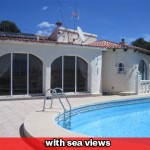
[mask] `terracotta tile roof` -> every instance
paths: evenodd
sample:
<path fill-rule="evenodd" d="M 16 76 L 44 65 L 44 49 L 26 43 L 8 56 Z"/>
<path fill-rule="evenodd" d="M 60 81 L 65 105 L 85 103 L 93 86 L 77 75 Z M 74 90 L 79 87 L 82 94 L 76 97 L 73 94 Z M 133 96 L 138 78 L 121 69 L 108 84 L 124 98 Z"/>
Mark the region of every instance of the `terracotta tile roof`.
<path fill-rule="evenodd" d="M 119 43 L 112 42 L 107 40 L 101 40 L 93 42 L 87 45 L 92 46 L 94 46 L 103 48 L 112 49 L 134 49 L 136 51 L 150 53 L 150 50 L 149 50 L 142 48 L 134 46 L 126 45 L 126 44 L 121 42 Z"/>
<path fill-rule="evenodd" d="M 89 44 L 88 45 L 99 47 L 106 48 L 122 48 L 120 47 L 122 46 L 117 43 L 105 40 L 98 40 L 100 41 L 96 41 Z"/>

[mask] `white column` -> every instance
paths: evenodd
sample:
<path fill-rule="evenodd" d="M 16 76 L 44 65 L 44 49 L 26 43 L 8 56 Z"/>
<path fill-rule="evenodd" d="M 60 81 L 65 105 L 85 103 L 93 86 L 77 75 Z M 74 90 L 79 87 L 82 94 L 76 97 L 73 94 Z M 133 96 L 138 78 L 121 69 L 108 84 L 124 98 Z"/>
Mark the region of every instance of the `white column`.
<path fill-rule="evenodd" d="M 50 82 L 51 77 L 50 73 L 51 75 L 51 70 L 49 69 L 51 69 L 47 64 L 46 68 L 45 79 L 45 85 L 44 94 L 49 88 L 50 90 Z"/>
<path fill-rule="evenodd" d="M 27 54 L 27 95 L 29 95 L 29 54 Z"/>
<path fill-rule="evenodd" d="M 101 90 L 102 92 L 101 87 L 101 71 L 102 67 L 100 66 L 102 66 L 101 55 L 99 56 L 92 61 L 90 65 L 91 65 L 91 94 L 101 94 Z"/>
<path fill-rule="evenodd" d="M 75 56 L 75 94 L 77 91 L 77 56 Z"/>
<path fill-rule="evenodd" d="M 139 71 L 137 71 L 135 83 L 135 93 L 138 94 L 139 94 L 140 88 L 140 84 L 141 76 Z"/>
<path fill-rule="evenodd" d="M 11 78 L 10 76 L 11 83 L 11 87 L 10 91 L 12 92 L 10 94 L 12 97 L 13 93 L 13 54 L 11 52 Z"/>

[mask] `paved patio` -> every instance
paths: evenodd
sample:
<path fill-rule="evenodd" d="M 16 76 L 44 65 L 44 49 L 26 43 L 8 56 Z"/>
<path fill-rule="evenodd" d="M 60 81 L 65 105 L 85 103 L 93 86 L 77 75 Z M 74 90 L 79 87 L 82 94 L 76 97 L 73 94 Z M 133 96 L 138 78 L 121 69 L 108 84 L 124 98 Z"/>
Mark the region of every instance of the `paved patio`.
<path fill-rule="evenodd" d="M 11 100 L 7 101 L 0 101 L 0 137 L 20 137 L 20 127 L 23 123 L 26 117 L 37 110 L 41 110 L 43 102 L 43 100 L 19 100 L 13 101 L 15 100 Z"/>
<path fill-rule="evenodd" d="M 43 99 L 38 100 L 40 99 L 35 100 L 13 100 L 5 101 L 0 100 L 0 137 L 20 137 L 20 128 L 26 118 L 32 113 L 36 111 L 41 111 L 42 109 L 43 103 Z M 138 96 L 105 96 L 93 97 L 71 98 L 69 99 L 73 107 L 77 107 L 83 105 L 99 102 L 110 101 L 110 100 L 121 99 L 133 98 L 137 97 L 150 96 L 148 95 L 142 95 Z M 57 106 L 57 103 L 56 104 Z"/>

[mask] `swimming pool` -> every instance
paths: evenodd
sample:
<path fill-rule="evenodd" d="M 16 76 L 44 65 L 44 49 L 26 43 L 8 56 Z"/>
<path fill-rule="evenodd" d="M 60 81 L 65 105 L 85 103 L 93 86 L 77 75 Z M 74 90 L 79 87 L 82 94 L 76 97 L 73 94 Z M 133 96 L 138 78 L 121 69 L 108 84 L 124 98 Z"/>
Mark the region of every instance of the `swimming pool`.
<path fill-rule="evenodd" d="M 71 127 L 71 131 L 89 136 L 96 137 L 150 137 L 150 129 L 149 131 L 150 125 L 150 98 L 142 98 L 138 99 L 133 99 L 121 101 L 115 101 L 108 103 L 102 103 L 91 105 L 86 106 L 72 110 Z M 62 114 L 56 119 L 58 123 L 58 124 L 62 126 L 63 118 L 63 114 Z"/>

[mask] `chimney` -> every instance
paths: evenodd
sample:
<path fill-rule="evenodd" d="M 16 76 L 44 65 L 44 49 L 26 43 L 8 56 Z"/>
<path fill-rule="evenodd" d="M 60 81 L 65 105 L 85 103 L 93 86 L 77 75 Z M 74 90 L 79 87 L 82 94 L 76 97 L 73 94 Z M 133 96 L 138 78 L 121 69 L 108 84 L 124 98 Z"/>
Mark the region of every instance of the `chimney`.
<path fill-rule="evenodd" d="M 57 21 L 59 22 L 56 23 L 57 27 L 61 27 L 62 26 L 62 22 Z"/>
<path fill-rule="evenodd" d="M 59 20 L 56 24 L 56 28 L 55 29 L 48 38 L 48 39 L 53 41 L 57 41 L 60 27 L 62 26 L 62 22 L 59 22 Z"/>
<path fill-rule="evenodd" d="M 40 39 L 40 38 L 37 34 L 37 41 L 41 40 Z"/>
<path fill-rule="evenodd" d="M 126 45 L 125 40 L 126 39 L 122 39 L 122 40 L 119 44 L 123 46 L 125 46 Z"/>

